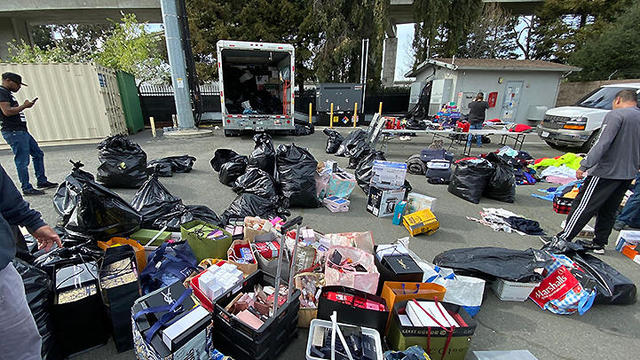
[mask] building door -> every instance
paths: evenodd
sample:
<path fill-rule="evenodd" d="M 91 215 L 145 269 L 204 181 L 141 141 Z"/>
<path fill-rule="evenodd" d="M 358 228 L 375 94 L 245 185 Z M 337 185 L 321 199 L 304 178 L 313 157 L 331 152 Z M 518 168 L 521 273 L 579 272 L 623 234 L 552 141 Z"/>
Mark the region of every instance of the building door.
<path fill-rule="evenodd" d="M 502 111 L 501 120 L 504 122 L 511 122 L 515 121 L 516 117 L 523 86 L 524 81 L 508 81 L 506 85 L 505 93 L 503 102 L 502 107 Z"/>

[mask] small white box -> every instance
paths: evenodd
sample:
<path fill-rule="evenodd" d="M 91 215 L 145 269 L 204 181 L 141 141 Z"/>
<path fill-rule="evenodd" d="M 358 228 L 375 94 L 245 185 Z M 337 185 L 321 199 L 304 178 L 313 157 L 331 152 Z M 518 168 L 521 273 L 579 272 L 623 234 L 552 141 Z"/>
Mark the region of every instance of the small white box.
<path fill-rule="evenodd" d="M 540 283 L 522 283 L 504 280 L 502 279 L 498 279 L 492 283 L 492 289 L 498 298 L 503 301 L 517 301 L 522 302 L 526 301 L 533 290 L 538 287 Z"/>
<path fill-rule="evenodd" d="M 437 199 L 433 197 L 413 192 L 410 192 L 407 197 L 407 214 L 415 213 L 416 212 L 427 208 L 433 210 L 435 203 Z"/>

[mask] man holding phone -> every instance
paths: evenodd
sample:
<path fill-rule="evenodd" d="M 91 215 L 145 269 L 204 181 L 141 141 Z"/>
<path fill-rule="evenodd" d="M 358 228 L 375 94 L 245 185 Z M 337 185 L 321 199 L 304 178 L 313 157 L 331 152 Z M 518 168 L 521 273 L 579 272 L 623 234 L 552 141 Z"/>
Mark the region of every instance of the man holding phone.
<path fill-rule="evenodd" d="M 55 187 L 59 184 L 50 182 L 45 175 L 44 160 L 44 154 L 33 137 L 27 131 L 26 117 L 22 112 L 26 109 L 33 107 L 37 100 L 37 98 L 31 101 L 27 100 L 21 105 L 17 102 L 12 93 L 19 91 L 22 86 L 28 86 L 22 82 L 22 77 L 17 74 L 9 72 L 2 73 L 2 84 L 0 87 L 0 119 L 2 136 L 11 148 L 14 154 L 14 159 L 23 194 L 27 196 L 30 195 L 41 195 L 45 192 L 39 189 L 46 189 Z M 38 189 L 36 189 L 29 183 L 29 172 L 28 168 L 30 160 L 30 156 L 33 158 L 34 168 L 36 176 Z"/>

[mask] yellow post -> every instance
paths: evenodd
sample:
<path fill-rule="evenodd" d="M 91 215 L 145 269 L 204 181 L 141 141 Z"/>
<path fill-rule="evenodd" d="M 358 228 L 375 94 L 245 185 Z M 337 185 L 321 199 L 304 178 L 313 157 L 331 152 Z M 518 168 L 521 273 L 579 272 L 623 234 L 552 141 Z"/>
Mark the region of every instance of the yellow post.
<path fill-rule="evenodd" d="M 354 110 L 353 121 L 353 125 L 354 129 L 356 127 L 357 117 L 358 116 L 357 113 L 358 104 L 357 101 L 354 105 Z"/>
<path fill-rule="evenodd" d="M 311 125 L 312 121 L 312 103 L 309 103 L 309 122 Z"/>
<path fill-rule="evenodd" d="M 150 123 L 151 127 L 152 135 L 155 139 L 156 136 L 156 131 L 155 122 L 153 117 L 150 117 Z"/>
<path fill-rule="evenodd" d="M 330 105 L 330 128 L 333 128 L 333 113 L 334 105 L 332 102 Z"/>
<path fill-rule="evenodd" d="M 379 115 L 382 116 L 382 107 L 383 103 L 381 101 L 379 104 Z"/>

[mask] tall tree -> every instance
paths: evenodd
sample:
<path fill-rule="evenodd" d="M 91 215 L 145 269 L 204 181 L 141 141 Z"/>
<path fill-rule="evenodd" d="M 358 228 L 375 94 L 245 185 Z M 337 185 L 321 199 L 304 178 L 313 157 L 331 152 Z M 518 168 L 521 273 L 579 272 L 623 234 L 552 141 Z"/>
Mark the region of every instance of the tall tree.
<path fill-rule="evenodd" d="M 478 20 L 473 22 L 466 39 L 466 43 L 460 48 L 456 55 L 469 58 L 513 58 L 517 57 L 514 26 L 518 23 L 518 18 L 513 16 L 499 5 L 494 3 L 488 3 L 483 6 L 482 13 Z"/>
<path fill-rule="evenodd" d="M 478 21 L 482 10 L 482 0 L 414 0 L 414 9 L 415 31 L 413 46 L 416 52 L 416 61 L 414 67 L 429 57 L 449 57 L 456 55 L 472 28 L 474 23 Z"/>
<path fill-rule="evenodd" d="M 323 82 L 359 82 L 361 59 L 362 39 L 368 38 L 370 46 L 369 51 L 367 85 L 377 87 L 380 83 L 380 74 L 382 67 L 382 45 L 387 27 L 388 0 L 315 0 L 311 14 L 313 20 L 308 23 L 312 35 L 310 45 L 313 55 L 312 62 L 318 81 Z"/>
<path fill-rule="evenodd" d="M 571 53 L 581 48 L 587 38 L 594 37 L 601 33 L 606 25 L 633 2 L 633 0 L 546 0 L 542 8 L 537 15 L 538 23 L 535 31 L 534 58 L 557 61 L 566 62 Z"/>
<path fill-rule="evenodd" d="M 624 11 L 613 23 L 606 25 L 600 34 L 586 39 L 583 46 L 569 57 L 570 63 L 583 68 L 581 72 L 574 73 L 571 79 L 580 80 L 601 80 L 609 78 L 622 79 L 640 77 L 640 31 L 640 24 L 637 20 L 640 16 L 640 1 L 635 1 L 634 5 Z"/>

